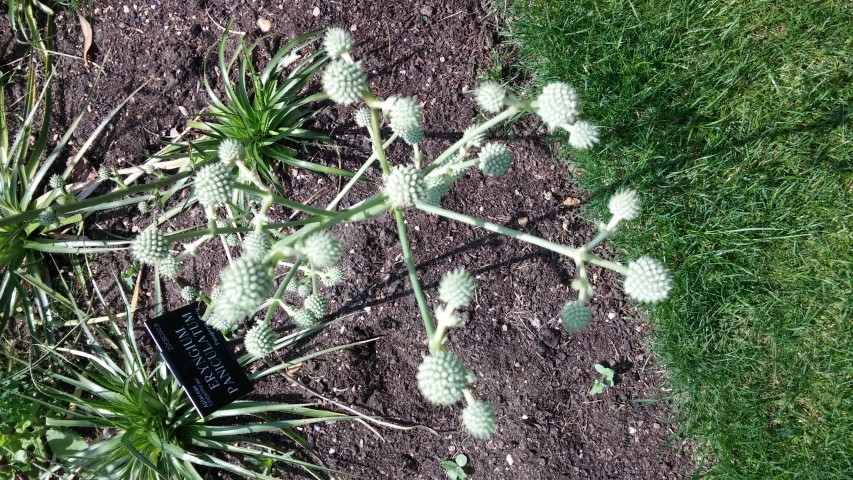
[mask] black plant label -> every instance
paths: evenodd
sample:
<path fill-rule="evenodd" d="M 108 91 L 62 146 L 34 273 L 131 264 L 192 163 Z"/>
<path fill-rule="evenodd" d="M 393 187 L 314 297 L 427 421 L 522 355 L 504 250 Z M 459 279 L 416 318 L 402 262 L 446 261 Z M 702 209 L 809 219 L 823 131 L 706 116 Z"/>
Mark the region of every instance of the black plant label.
<path fill-rule="evenodd" d="M 145 322 L 145 327 L 161 353 L 169 369 L 188 396 L 200 416 L 205 417 L 252 391 L 252 384 L 237 361 L 232 350 L 225 340 L 221 332 L 212 328 L 201 319 L 198 304 L 191 304 Z"/>

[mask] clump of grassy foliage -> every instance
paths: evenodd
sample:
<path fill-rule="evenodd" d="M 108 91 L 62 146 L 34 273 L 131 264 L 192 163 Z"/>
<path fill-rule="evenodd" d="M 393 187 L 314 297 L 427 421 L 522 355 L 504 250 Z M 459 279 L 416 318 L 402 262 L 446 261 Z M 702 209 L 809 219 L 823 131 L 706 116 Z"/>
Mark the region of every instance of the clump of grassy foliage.
<path fill-rule="evenodd" d="M 601 122 L 603 149 L 574 154 L 571 160 L 583 168 L 582 182 L 600 199 L 626 182 L 646 194 L 644 220 L 625 231 L 616 244 L 632 255 L 653 242 L 662 261 L 674 268 L 674 300 L 655 307 L 655 350 L 670 370 L 679 401 L 680 425 L 685 435 L 703 439 L 713 460 L 705 472 L 715 478 L 841 478 L 853 470 L 853 399 L 851 395 L 853 327 L 851 227 L 852 147 L 850 140 L 851 52 L 849 5 L 842 2 L 564 1 L 513 1 L 510 40 L 518 45 L 521 65 L 542 83 L 553 78 L 565 79 L 585 90 L 584 114 Z"/>

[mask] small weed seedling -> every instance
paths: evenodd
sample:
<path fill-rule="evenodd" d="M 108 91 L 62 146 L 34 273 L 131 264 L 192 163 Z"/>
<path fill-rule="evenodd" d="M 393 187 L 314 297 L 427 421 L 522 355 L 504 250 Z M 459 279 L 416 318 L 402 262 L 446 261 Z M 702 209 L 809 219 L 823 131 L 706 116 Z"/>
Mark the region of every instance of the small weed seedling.
<path fill-rule="evenodd" d="M 452 480 L 464 480 L 468 478 L 467 474 L 464 469 L 468 462 L 467 455 L 459 453 L 453 460 L 445 460 L 441 462 L 441 465 L 445 470 L 447 477 Z"/>
<path fill-rule="evenodd" d="M 589 391 L 589 396 L 594 396 L 602 393 L 607 388 L 614 386 L 614 377 L 615 373 L 614 370 L 606 367 L 601 364 L 595 364 L 594 369 L 601 374 L 601 378 L 595 380 L 595 382 Z"/>

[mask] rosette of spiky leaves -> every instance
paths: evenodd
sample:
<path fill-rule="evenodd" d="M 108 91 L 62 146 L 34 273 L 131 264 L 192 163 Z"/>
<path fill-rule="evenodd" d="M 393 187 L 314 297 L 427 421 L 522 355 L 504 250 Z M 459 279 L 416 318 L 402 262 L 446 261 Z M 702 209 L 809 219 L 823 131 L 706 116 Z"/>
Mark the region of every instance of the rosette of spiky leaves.
<path fill-rule="evenodd" d="M 647 256 L 643 256 L 628 264 L 628 272 L 625 278 L 624 289 L 627 295 L 636 301 L 647 303 L 656 303 L 666 299 L 673 286 L 671 277 L 665 267 L 659 261 Z"/>
<path fill-rule="evenodd" d="M 313 267 L 322 268 L 330 267 L 336 263 L 341 255 L 341 249 L 340 244 L 336 238 L 328 232 L 324 230 L 312 234 L 305 239 L 299 247 L 299 251 L 308 261 Z"/>
<path fill-rule="evenodd" d="M 404 166 L 395 166 L 385 180 L 383 191 L 388 197 L 394 207 L 402 209 L 413 205 L 424 197 L 426 190 L 426 184 L 422 175 L 419 169 L 413 165 L 408 165 Z"/>
<path fill-rule="evenodd" d="M 484 439 L 490 438 L 495 431 L 497 420 L 494 408 L 487 402 L 479 400 L 475 400 L 474 402 L 467 405 L 463 410 L 461 416 L 462 423 L 467 432 L 475 438 Z"/>
<path fill-rule="evenodd" d="M 320 39 L 320 30 L 300 35 L 289 41 L 271 57 L 263 69 L 253 63 L 254 52 L 261 39 L 248 45 L 241 39 L 230 56 L 225 53 L 230 31 L 226 29 L 218 45 L 217 71 L 224 95 L 217 94 L 208 75 L 211 70 L 207 56 L 205 62 L 204 85 L 211 102 L 208 111 L 208 120 L 188 122 L 188 126 L 204 135 L 201 139 L 176 144 L 175 153 L 164 155 L 167 159 L 186 158 L 184 151 L 200 152 L 207 158 L 217 158 L 221 140 L 232 139 L 244 146 L 244 163 L 259 174 L 262 180 L 280 191 L 285 191 L 275 172 L 277 164 L 304 169 L 322 174 L 351 176 L 350 172 L 299 159 L 299 151 L 305 144 L 330 141 L 329 137 L 306 128 L 307 123 L 319 110 L 313 105 L 327 96 L 322 93 L 308 95 L 304 93 L 305 87 L 327 62 L 328 58 L 321 49 L 306 55 L 306 49 Z M 299 60 L 284 66 L 294 58 Z"/>
<path fill-rule="evenodd" d="M 565 329 L 570 332 L 578 332 L 587 326 L 592 316 L 591 312 L 587 306 L 581 301 L 568 301 L 563 307 L 560 314 L 561 322 Z"/>
<path fill-rule="evenodd" d="M 475 293 L 475 287 L 473 277 L 465 269 L 460 267 L 444 274 L 440 280 L 438 290 L 440 299 L 449 307 L 453 309 L 469 305 Z"/>
<path fill-rule="evenodd" d="M 262 321 L 247 332 L 244 339 L 244 343 L 247 353 L 256 357 L 264 357 L 270 354 L 274 351 L 274 346 L 277 336 L 273 330 Z"/>
<path fill-rule="evenodd" d="M 71 348 L 49 350 L 50 362 L 20 362 L 18 366 L 39 384 L 39 390 L 49 399 L 28 398 L 48 409 L 45 422 L 57 445 L 82 445 L 73 455 L 59 455 L 51 471 L 59 478 L 115 478 L 141 480 L 178 479 L 198 479 L 219 469 L 237 478 L 272 480 L 270 474 L 250 465 L 262 464 L 264 459 L 281 462 L 311 478 L 322 478 L 322 473 L 331 470 L 304 461 L 312 455 L 294 455 L 294 451 L 308 445 L 294 426 L 349 418 L 339 414 L 295 404 L 256 400 L 238 400 L 202 419 L 181 387 L 159 359 L 152 364 L 137 344 L 133 321 L 126 322 L 127 327 L 119 327 L 110 312 L 108 323 L 97 329 L 84 325 L 80 326 L 91 346 L 91 351 Z M 285 358 L 271 368 L 258 370 L 256 380 L 260 381 L 291 363 L 298 364 L 310 358 L 289 356 L 296 342 L 310 334 L 301 331 L 273 341 L 273 351 L 282 352 Z M 119 286 L 118 290 L 128 319 L 135 318 L 130 303 Z M 242 369 L 247 369 L 258 357 L 243 354 L 237 361 Z M 238 464 L 223 453 L 231 451 L 251 460 Z M 210 341 L 212 332 L 202 325 L 194 334 Z M 338 346 L 327 351 L 336 351 L 346 346 Z"/>
<path fill-rule="evenodd" d="M 463 396 L 463 390 L 476 379 L 473 374 L 464 364 L 461 359 L 452 353 L 444 350 L 438 350 L 424 358 L 418 369 L 416 377 L 419 389 L 424 397 L 432 403 L 440 405 L 449 405 L 458 401 Z"/>

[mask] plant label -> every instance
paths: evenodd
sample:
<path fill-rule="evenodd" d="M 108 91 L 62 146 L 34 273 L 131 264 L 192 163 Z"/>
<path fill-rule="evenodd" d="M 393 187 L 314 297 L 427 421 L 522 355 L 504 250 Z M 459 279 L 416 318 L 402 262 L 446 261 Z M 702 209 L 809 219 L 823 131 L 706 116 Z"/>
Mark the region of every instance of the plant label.
<path fill-rule="evenodd" d="M 207 325 L 201 318 L 199 311 L 199 304 L 191 304 L 145 322 L 145 327 L 161 353 L 169 369 L 188 396 L 201 417 L 209 415 L 253 390 L 252 384 L 237 361 L 232 350 L 225 340 L 221 332 Z"/>

